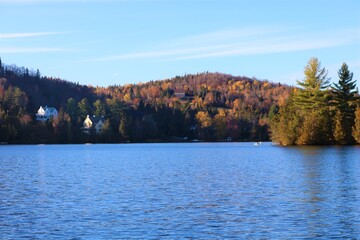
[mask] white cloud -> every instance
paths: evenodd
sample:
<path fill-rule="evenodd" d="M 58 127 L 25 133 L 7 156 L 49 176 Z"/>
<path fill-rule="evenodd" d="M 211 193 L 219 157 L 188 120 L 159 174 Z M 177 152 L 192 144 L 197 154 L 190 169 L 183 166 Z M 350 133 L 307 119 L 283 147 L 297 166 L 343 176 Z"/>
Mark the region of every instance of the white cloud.
<path fill-rule="evenodd" d="M 19 38 L 35 37 L 40 36 L 45 36 L 52 35 L 63 34 L 67 32 L 28 32 L 26 33 L 0 33 L 0 39 L 4 39 Z"/>
<path fill-rule="evenodd" d="M 286 31 L 286 28 L 278 26 L 261 26 L 257 27 L 249 27 L 238 29 L 228 29 L 206 33 L 196 35 L 188 37 L 183 38 L 172 42 L 172 45 L 176 44 L 181 45 L 188 45 L 201 44 L 208 43 L 206 44 L 224 42 L 233 41 L 237 39 L 240 40 L 246 38 L 256 37 L 263 36 L 269 34 L 273 34 L 281 32 Z"/>
<path fill-rule="evenodd" d="M 159 49 L 151 51 L 135 52 L 95 58 L 89 61 L 104 61 L 125 60 L 148 59 L 156 59 L 160 61 L 174 61 L 194 59 L 232 56 L 251 55 L 302 51 L 309 50 L 329 48 L 356 43 L 360 42 L 359 29 L 357 28 L 353 29 L 337 30 L 307 34 L 292 32 L 285 28 L 273 27 L 259 27 L 255 28 L 250 28 L 235 30 L 230 30 L 220 31 L 197 35 L 173 41 L 162 45 L 163 47 Z"/>
<path fill-rule="evenodd" d="M 28 47 L 30 48 L 24 47 L 0 47 L 0 54 L 9 53 L 41 53 L 54 52 L 69 51 L 68 49 L 58 48 L 36 48 Z"/>
<path fill-rule="evenodd" d="M 25 4 L 42 3 L 48 3 L 65 2 L 91 2 L 98 1 L 98 2 L 101 0 L 0 0 L 0 3 L 13 4 Z M 103 0 L 106 1 L 110 1 L 108 0 Z"/>
<path fill-rule="evenodd" d="M 141 2 L 145 2 L 148 0 L 0 0 L 0 4 L 39 4 L 46 3 L 44 4 L 59 3 L 87 3 L 96 2 L 100 3 L 113 2 L 134 2 L 132 1 Z M 165 0 L 149 0 L 152 1 L 167 1 Z"/>
<path fill-rule="evenodd" d="M 224 47 L 225 46 L 222 45 L 218 46 L 201 47 L 193 48 L 183 48 L 170 50 L 170 49 L 154 51 L 136 52 L 132 53 L 115 55 L 96 58 L 90 59 L 87 61 L 95 61 L 93 62 L 102 61 L 123 60 L 130 60 L 139 59 L 154 58 L 167 57 L 192 54 L 192 53 L 196 52 L 200 52 L 209 51 L 213 49 L 220 49 Z"/>
<path fill-rule="evenodd" d="M 194 54 L 172 58 L 167 60 L 182 60 L 202 58 L 231 56 L 250 55 L 268 54 L 273 53 L 292 52 L 308 50 L 328 48 L 344 45 L 353 42 L 348 39 L 301 39 L 303 38 L 295 39 L 288 39 L 287 38 L 274 40 L 270 39 L 263 41 L 245 42 L 236 46 L 232 45 L 227 46 L 220 50 L 210 51 L 198 54 Z"/>
<path fill-rule="evenodd" d="M 55 52 L 72 51 L 75 49 L 68 49 L 56 47 L 47 47 L 19 46 L 21 45 L 14 46 L 13 43 L 12 42 L 12 46 L 6 46 L 3 44 L 0 48 L 0 53 L 36 53 Z M 69 33 L 70 32 L 23 32 L 21 33 L 0 33 L 0 40 L 4 40 L 5 41 L 9 39 L 9 41 L 13 39 L 19 39 L 35 37 L 39 37 Z M 28 42 L 24 40 L 19 42 L 21 43 L 19 44 L 25 44 Z"/>

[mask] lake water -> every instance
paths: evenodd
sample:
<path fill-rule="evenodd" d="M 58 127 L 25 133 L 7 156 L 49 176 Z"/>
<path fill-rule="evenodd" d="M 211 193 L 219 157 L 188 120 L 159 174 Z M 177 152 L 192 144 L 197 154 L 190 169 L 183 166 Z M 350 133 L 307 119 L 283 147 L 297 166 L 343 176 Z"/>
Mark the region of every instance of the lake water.
<path fill-rule="evenodd" d="M 358 238 L 360 234 L 360 147 L 280 147 L 265 143 L 261 146 L 256 146 L 252 143 L 183 143 L 177 144 L 72 145 L 4 146 L 0 146 L 0 239 L 140 239 L 189 239 L 268 238 L 276 239 L 301 238 Z"/>

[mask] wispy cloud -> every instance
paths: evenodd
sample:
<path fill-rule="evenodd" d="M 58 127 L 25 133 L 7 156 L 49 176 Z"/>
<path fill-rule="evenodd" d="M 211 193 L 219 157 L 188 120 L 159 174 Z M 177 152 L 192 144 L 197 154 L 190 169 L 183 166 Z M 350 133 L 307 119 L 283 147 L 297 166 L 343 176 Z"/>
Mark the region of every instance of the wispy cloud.
<path fill-rule="evenodd" d="M 124 60 L 144 59 L 148 58 L 157 58 L 175 56 L 187 55 L 192 54 L 198 52 L 204 52 L 209 51 L 213 49 L 220 49 L 224 47 L 225 46 L 218 46 L 214 45 L 214 46 L 191 48 L 190 48 L 170 49 L 154 51 L 137 52 L 125 54 L 115 55 L 89 59 L 89 61 L 103 61 Z"/>
<path fill-rule="evenodd" d="M 44 40 L 43 37 L 54 35 L 65 34 L 70 32 L 20 32 L 16 33 L 0 33 L 0 40 L 3 42 L 7 42 L 7 44 L 2 44 L 0 47 L 0 53 L 7 53 L 5 54 L 14 53 L 35 53 L 58 52 L 71 51 L 73 50 L 59 47 L 46 47 L 29 46 L 28 38 L 41 37 L 40 41 Z M 37 42 L 37 45 L 39 46 L 43 45 L 43 42 Z M 22 41 L 16 41 L 16 46 L 13 39 L 18 39 Z"/>
<path fill-rule="evenodd" d="M 59 48 L 45 48 L 27 47 L 0 47 L 0 53 L 43 53 L 56 52 L 69 51 L 69 49 Z"/>
<path fill-rule="evenodd" d="M 112 1 L 110 0 L 74 0 L 0 0 L 0 3 L 9 4 L 26 4 L 43 3 L 48 3 L 65 2 L 85 2 L 98 2 L 103 1 L 101 2 Z"/>
<path fill-rule="evenodd" d="M 175 2 L 179 1 L 184 2 L 192 2 L 195 0 L 0 0 L 0 4 L 30 4 L 49 3 L 88 3 L 92 2 L 96 3 L 116 2 L 120 3 L 129 2 L 129 3 L 134 2 Z M 198 0 L 196 1 L 205 2 L 212 1 L 214 0 Z"/>
<path fill-rule="evenodd" d="M 25 32 L 21 33 L 0 33 L 0 39 L 4 39 L 21 38 L 25 38 L 32 37 L 43 36 L 54 35 L 68 33 L 66 32 Z"/>
<path fill-rule="evenodd" d="M 247 55 L 254 55 L 276 53 L 292 52 L 308 50 L 320 49 L 334 47 L 344 45 L 350 42 L 345 39 L 304 39 L 300 38 L 296 39 L 288 38 L 284 38 L 282 39 L 267 39 L 263 41 L 245 42 L 243 44 L 228 46 L 224 47 L 223 49 L 196 54 L 187 55 L 185 56 L 175 57 L 167 60 L 182 60 L 203 58 L 216 57 L 234 56 Z"/>
<path fill-rule="evenodd" d="M 168 0 L 0 0 L 0 4 L 43 4 L 62 3 L 92 3 L 90 2 L 97 3 L 116 2 L 153 2 L 170 1 Z M 177 0 L 173 0 L 175 1 Z"/>
<path fill-rule="evenodd" d="M 278 26 L 259 26 L 257 27 L 249 27 L 238 29 L 225 29 L 223 30 L 200 34 L 183 38 L 177 41 L 173 41 L 172 44 L 176 44 L 183 45 L 189 44 L 194 45 L 194 44 L 215 43 L 233 41 L 236 39 L 240 39 L 263 36 L 269 34 L 273 34 L 285 31 L 288 29 L 286 27 Z"/>
<path fill-rule="evenodd" d="M 275 27 L 268 27 L 262 27 L 220 31 L 197 35 L 188 37 L 163 44 L 161 48 L 150 51 L 136 52 L 100 57 L 89 60 L 92 61 L 108 61 L 121 60 L 152 59 L 156 59 L 160 61 L 174 61 L 194 59 L 232 56 L 251 55 L 302 51 L 309 50 L 329 48 L 360 42 L 360 29 L 354 29 L 336 30 L 325 32 L 319 32 L 310 34 L 298 33 L 291 31 L 287 28 Z"/>

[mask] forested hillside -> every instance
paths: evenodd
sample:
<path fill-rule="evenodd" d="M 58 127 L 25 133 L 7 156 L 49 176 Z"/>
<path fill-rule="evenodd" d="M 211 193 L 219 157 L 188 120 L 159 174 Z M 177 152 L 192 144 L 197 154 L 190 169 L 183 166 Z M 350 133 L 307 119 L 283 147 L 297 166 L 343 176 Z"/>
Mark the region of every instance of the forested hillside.
<path fill-rule="evenodd" d="M 40 71 L 29 70 L 25 67 L 9 66 L 0 62 L 0 142 L 17 143 L 71 143 L 94 142 L 122 142 L 126 141 L 135 142 L 158 141 L 189 141 L 195 139 L 210 141 L 221 141 L 230 138 L 234 141 L 262 141 L 269 140 L 268 128 L 269 120 L 277 111 L 279 107 L 284 105 L 293 88 L 287 86 L 250 78 L 217 73 L 203 73 L 180 76 L 170 79 L 122 86 L 94 87 L 81 85 L 59 79 L 41 76 Z M 87 115 L 105 116 L 106 121 L 101 134 L 92 133 L 88 135 L 82 132 L 83 121 Z M 45 105 L 57 108 L 59 112 L 58 118 L 45 122 L 35 121 L 35 114 L 39 107 Z"/>

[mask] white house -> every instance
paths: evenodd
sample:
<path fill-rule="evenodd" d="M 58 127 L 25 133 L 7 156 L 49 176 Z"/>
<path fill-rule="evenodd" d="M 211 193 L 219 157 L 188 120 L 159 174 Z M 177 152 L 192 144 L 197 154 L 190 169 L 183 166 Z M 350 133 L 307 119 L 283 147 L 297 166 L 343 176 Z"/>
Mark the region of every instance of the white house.
<path fill-rule="evenodd" d="M 50 119 L 51 118 L 57 118 L 58 114 L 58 111 L 53 107 L 49 107 L 45 106 L 44 109 L 41 105 L 40 107 L 36 114 L 36 120 L 41 121 L 46 121 Z"/>
<path fill-rule="evenodd" d="M 96 133 L 96 134 L 100 134 L 102 131 L 103 126 L 105 122 L 105 120 L 104 116 L 98 117 L 94 116 L 96 115 L 91 116 L 87 115 L 87 116 L 83 123 L 83 129 L 84 133 L 90 134 L 91 132 L 91 128 L 94 128 Z"/>

